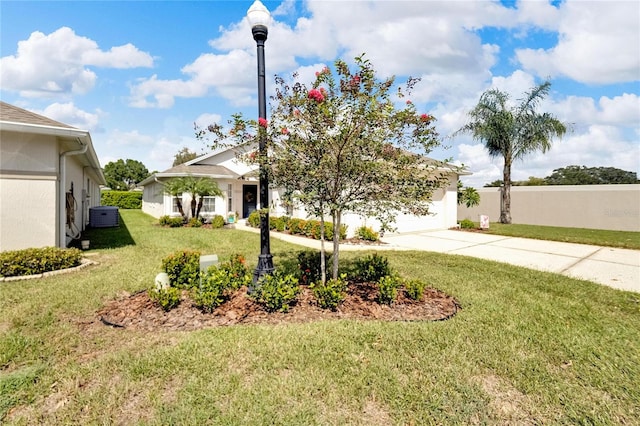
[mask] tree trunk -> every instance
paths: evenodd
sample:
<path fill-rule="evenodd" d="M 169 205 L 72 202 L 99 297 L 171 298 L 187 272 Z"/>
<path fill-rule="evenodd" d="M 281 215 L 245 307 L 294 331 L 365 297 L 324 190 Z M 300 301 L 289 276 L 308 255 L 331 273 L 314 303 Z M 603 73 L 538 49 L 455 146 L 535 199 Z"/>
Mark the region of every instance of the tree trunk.
<path fill-rule="evenodd" d="M 199 218 L 200 216 L 201 209 L 203 205 L 203 196 L 200 196 L 198 202 L 196 210 L 195 215 L 194 217 Z"/>
<path fill-rule="evenodd" d="M 511 203 L 510 193 L 511 185 L 511 165 L 512 161 L 510 156 L 506 156 L 504 160 L 503 177 L 503 186 L 501 190 L 500 223 L 507 224 L 511 224 L 511 215 L 510 211 Z"/>
<path fill-rule="evenodd" d="M 177 203 L 178 210 L 180 214 L 183 218 L 184 220 L 185 216 L 185 215 L 181 201 L 181 198 L 177 196 L 176 197 L 176 205 Z"/>
<path fill-rule="evenodd" d="M 325 226 L 324 213 L 321 213 L 320 220 L 321 251 L 321 281 L 323 285 L 326 283 L 326 261 L 325 238 Z"/>
<path fill-rule="evenodd" d="M 332 211 L 333 227 L 333 261 L 332 278 L 337 280 L 338 276 L 339 249 L 340 233 L 340 227 L 341 213 L 338 211 Z"/>
<path fill-rule="evenodd" d="M 196 217 L 196 202 L 195 195 L 194 195 L 191 200 L 191 212 L 192 218 Z"/>

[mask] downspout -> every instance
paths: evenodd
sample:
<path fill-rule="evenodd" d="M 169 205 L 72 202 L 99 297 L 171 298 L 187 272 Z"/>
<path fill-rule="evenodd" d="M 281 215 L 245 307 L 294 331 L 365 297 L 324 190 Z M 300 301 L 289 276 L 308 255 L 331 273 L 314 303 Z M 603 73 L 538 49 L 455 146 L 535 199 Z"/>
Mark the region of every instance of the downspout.
<path fill-rule="evenodd" d="M 82 146 L 82 149 L 63 152 L 59 154 L 59 174 L 60 178 L 59 189 L 59 234 L 58 247 L 62 248 L 66 248 L 66 224 L 64 219 L 66 216 L 66 191 L 65 187 L 66 183 L 66 157 L 83 154 L 88 150 L 88 144 L 83 145 L 81 139 L 76 137 L 77 142 Z"/>

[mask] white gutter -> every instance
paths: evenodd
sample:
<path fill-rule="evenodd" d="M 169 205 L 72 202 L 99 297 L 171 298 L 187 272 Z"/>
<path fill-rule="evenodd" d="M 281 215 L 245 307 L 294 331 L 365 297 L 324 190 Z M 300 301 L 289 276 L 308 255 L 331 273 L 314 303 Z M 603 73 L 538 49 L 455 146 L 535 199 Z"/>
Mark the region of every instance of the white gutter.
<path fill-rule="evenodd" d="M 82 147 L 82 149 L 62 152 L 59 157 L 59 174 L 60 178 L 59 189 L 59 236 L 58 247 L 62 248 L 66 248 L 66 187 L 65 189 L 66 181 L 66 157 L 83 154 L 87 151 L 89 144 L 87 143 L 83 144 L 80 138 L 78 136 L 76 140 Z"/>

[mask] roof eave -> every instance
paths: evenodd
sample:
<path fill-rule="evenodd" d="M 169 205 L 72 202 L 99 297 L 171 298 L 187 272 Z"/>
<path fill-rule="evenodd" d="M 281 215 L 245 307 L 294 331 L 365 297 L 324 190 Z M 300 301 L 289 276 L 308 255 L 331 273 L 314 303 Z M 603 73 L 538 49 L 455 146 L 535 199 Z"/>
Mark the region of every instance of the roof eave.
<path fill-rule="evenodd" d="M 0 121 L 0 130 L 17 132 L 52 136 L 79 141 L 81 145 L 89 145 L 86 154 L 91 166 L 95 171 L 100 185 L 106 185 L 106 180 L 95 151 L 89 131 L 73 128 L 42 125 L 7 121 Z"/>

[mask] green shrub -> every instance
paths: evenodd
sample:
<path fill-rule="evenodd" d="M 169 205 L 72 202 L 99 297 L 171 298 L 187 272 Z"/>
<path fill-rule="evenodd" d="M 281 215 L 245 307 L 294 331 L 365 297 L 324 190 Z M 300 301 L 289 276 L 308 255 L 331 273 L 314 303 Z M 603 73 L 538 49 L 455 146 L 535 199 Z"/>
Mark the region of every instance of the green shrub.
<path fill-rule="evenodd" d="M 237 290 L 244 285 L 250 284 L 252 277 L 246 266 L 246 261 L 243 255 L 239 254 L 233 254 L 227 262 L 223 263 L 219 266 L 219 269 L 223 270 L 228 274 L 230 283 L 229 287 L 233 290 Z"/>
<path fill-rule="evenodd" d="M 410 298 L 417 301 L 421 300 L 423 296 L 426 285 L 423 281 L 417 280 L 404 280 L 404 286 L 405 294 Z"/>
<path fill-rule="evenodd" d="M 298 261 L 298 274 L 300 282 L 304 285 L 307 285 L 317 281 L 321 280 L 321 252 L 312 250 L 306 250 L 298 253 L 297 259 Z M 326 253 L 326 265 L 331 265 L 331 253 Z"/>
<path fill-rule="evenodd" d="M 341 224 L 340 226 L 339 235 L 339 239 L 342 240 L 346 239 L 347 238 L 347 234 L 348 226 L 344 224 Z"/>
<path fill-rule="evenodd" d="M 293 218 L 289 220 L 288 224 L 288 228 L 291 234 L 297 235 L 298 234 L 303 234 L 305 226 L 306 226 L 306 220 L 297 218 Z"/>
<path fill-rule="evenodd" d="M 229 275 L 226 271 L 215 266 L 211 266 L 203 275 L 199 286 L 195 287 L 192 291 L 192 297 L 196 306 L 205 312 L 212 312 L 225 301 L 228 295 L 228 291 L 231 287 L 230 279 Z"/>
<path fill-rule="evenodd" d="M 330 309 L 335 311 L 339 305 L 343 302 L 346 296 L 347 283 L 345 274 L 336 279 L 330 279 L 323 285 L 321 281 L 314 283 L 310 286 L 318 303 L 319 306 L 324 309 Z"/>
<path fill-rule="evenodd" d="M 303 231 L 303 235 L 310 238 L 316 239 L 320 239 L 320 222 L 316 220 L 308 220 L 305 224 Z"/>
<path fill-rule="evenodd" d="M 367 282 L 374 282 L 379 280 L 385 276 L 391 275 L 392 271 L 389 265 L 387 258 L 376 253 L 356 260 L 355 263 L 355 273 L 358 279 Z"/>
<path fill-rule="evenodd" d="M 188 220 L 187 226 L 197 228 L 197 227 L 201 227 L 203 225 L 202 221 L 198 218 L 192 218 Z"/>
<path fill-rule="evenodd" d="M 166 257 L 162 260 L 162 269 L 169 275 L 171 287 L 179 288 L 191 288 L 197 285 L 199 281 L 200 252 L 196 251 L 182 250 L 174 253 Z"/>
<path fill-rule="evenodd" d="M 192 290 L 192 297 L 196 306 L 205 312 L 212 312 L 225 301 L 229 298 L 232 292 L 237 290 L 244 285 L 248 285 L 251 281 L 251 277 L 246 267 L 244 257 L 238 253 L 231 256 L 230 260 L 219 265 L 210 267 L 202 276 L 200 285 Z"/>
<path fill-rule="evenodd" d="M 463 229 L 472 229 L 476 228 L 476 226 L 474 222 L 468 219 L 465 219 L 460 222 L 460 227 Z"/>
<path fill-rule="evenodd" d="M 356 237 L 363 240 L 370 241 L 378 241 L 379 239 L 379 234 L 376 232 L 370 227 L 364 226 L 362 226 L 356 230 Z"/>
<path fill-rule="evenodd" d="M 260 215 L 259 211 L 256 210 L 251 213 L 247 219 L 246 223 L 250 226 L 256 228 L 260 227 Z"/>
<path fill-rule="evenodd" d="M 166 215 L 165 216 L 161 216 L 159 219 L 159 224 L 163 226 L 175 227 L 179 227 L 183 226 L 183 218 L 181 217 L 173 217 Z"/>
<path fill-rule="evenodd" d="M 222 228 L 224 225 L 225 224 L 224 217 L 220 215 L 215 215 L 211 220 L 211 227 L 215 229 Z"/>
<path fill-rule="evenodd" d="M 168 311 L 178 306 L 180 302 L 181 291 L 178 289 L 173 287 L 169 287 L 164 289 L 158 289 L 154 287 L 154 288 L 148 290 L 148 295 L 152 301 L 161 307 L 164 311 Z"/>
<path fill-rule="evenodd" d="M 79 266 L 82 259 L 82 252 L 76 248 L 70 248 L 66 249 L 54 247 L 47 247 L 43 248 L 33 248 L 20 250 L 0 252 L 0 276 L 6 277 L 31 275 Z"/>
<path fill-rule="evenodd" d="M 285 217 L 270 217 L 270 230 L 275 230 L 279 232 L 283 232 L 286 228 L 287 223 L 289 218 Z"/>
<path fill-rule="evenodd" d="M 271 312 L 276 311 L 283 312 L 287 312 L 290 304 L 295 301 L 300 290 L 297 278 L 291 274 L 285 274 L 276 270 L 271 275 L 266 275 L 260 279 L 250 297 L 263 306 L 266 310 Z"/>
<path fill-rule="evenodd" d="M 398 291 L 398 287 L 400 286 L 400 282 L 398 278 L 394 276 L 388 275 L 387 276 L 381 277 L 378 283 L 379 292 L 378 299 L 379 303 L 384 304 L 391 305 L 397 299 Z"/>
<path fill-rule="evenodd" d="M 101 205 L 106 206 L 115 206 L 124 209 L 141 209 L 142 205 L 142 191 L 122 191 L 108 190 L 101 192 Z"/>

